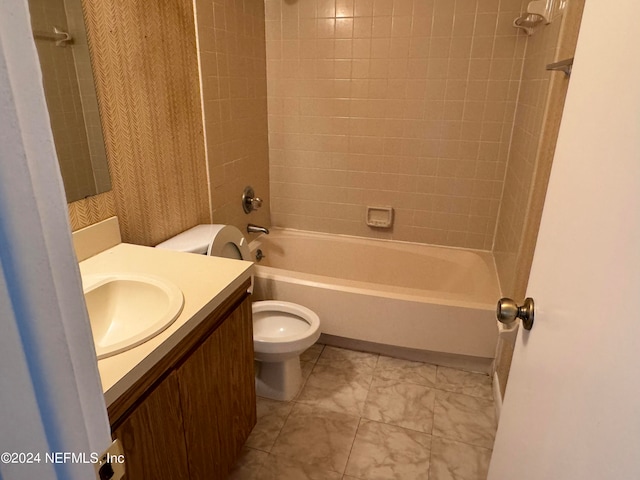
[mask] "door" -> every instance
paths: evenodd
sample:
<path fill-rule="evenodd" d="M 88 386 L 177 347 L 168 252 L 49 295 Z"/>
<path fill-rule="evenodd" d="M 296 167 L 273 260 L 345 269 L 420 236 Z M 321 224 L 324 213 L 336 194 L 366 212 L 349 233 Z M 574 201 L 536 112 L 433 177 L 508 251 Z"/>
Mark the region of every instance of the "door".
<path fill-rule="evenodd" d="M 640 173 L 640 43 L 637 38 L 640 4 L 633 0 L 614 2 L 586 1 L 578 45 L 529 284 L 528 293 L 536 301 L 536 319 L 531 332 L 520 329 L 488 479 L 492 480 L 535 479 L 579 480 L 639 479 L 640 475 L 640 315 Z"/>

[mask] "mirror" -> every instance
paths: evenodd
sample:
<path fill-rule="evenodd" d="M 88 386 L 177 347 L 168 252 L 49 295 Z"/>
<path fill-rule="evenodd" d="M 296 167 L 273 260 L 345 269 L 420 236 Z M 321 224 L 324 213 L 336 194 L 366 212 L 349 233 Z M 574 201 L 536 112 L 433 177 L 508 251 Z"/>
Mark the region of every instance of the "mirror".
<path fill-rule="evenodd" d="M 98 107 L 82 10 L 81 0 L 29 0 L 32 27 L 42 70 L 44 88 L 55 144 L 66 192 L 67 203 L 110 190 L 111 186 Z"/>

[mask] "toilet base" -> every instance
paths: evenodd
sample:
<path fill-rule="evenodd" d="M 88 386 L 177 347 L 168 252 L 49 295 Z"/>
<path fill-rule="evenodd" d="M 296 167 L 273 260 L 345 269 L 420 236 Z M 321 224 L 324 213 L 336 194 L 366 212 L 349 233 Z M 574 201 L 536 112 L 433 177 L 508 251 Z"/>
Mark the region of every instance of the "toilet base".
<path fill-rule="evenodd" d="M 299 356 L 297 356 L 278 362 L 271 362 L 255 361 L 256 379 L 256 395 L 271 399 L 283 401 L 289 401 L 293 399 L 297 393 L 302 383 L 302 375 Z"/>

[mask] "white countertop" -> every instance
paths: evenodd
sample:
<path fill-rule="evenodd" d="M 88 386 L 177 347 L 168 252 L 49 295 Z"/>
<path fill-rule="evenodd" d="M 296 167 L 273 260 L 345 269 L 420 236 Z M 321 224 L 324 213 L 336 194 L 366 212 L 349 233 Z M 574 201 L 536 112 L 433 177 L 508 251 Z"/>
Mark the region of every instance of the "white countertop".
<path fill-rule="evenodd" d="M 128 351 L 97 361 L 107 407 L 143 376 L 146 372 L 250 277 L 253 269 L 251 262 L 164 250 L 123 243 L 119 244 L 81 262 L 80 269 L 82 274 L 135 273 L 145 273 L 162 277 L 174 283 L 182 290 L 184 297 L 184 307 L 178 318 L 165 330 L 155 337 Z"/>

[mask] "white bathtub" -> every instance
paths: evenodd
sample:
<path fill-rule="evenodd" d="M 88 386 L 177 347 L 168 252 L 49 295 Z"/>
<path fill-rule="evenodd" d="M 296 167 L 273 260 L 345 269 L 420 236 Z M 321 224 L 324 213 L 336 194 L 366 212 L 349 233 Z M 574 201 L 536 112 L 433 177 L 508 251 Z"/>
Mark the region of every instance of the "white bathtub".
<path fill-rule="evenodd" d="M 490 253 L 409 243 L 305 232 L 274 228 L 268 236 L 262 235 L 251 243 L 251 251 L 261 249 L 266 257 L 255 266 L 255 296 L 260 299 L 278 299 L 302 304 L 319 314 L 323 334 L 383 346 L 474 358 L 485 364 L 494 357 L 498 333 L 495 317 L 495 304 L 500 295 L 495 267 Z"/>

